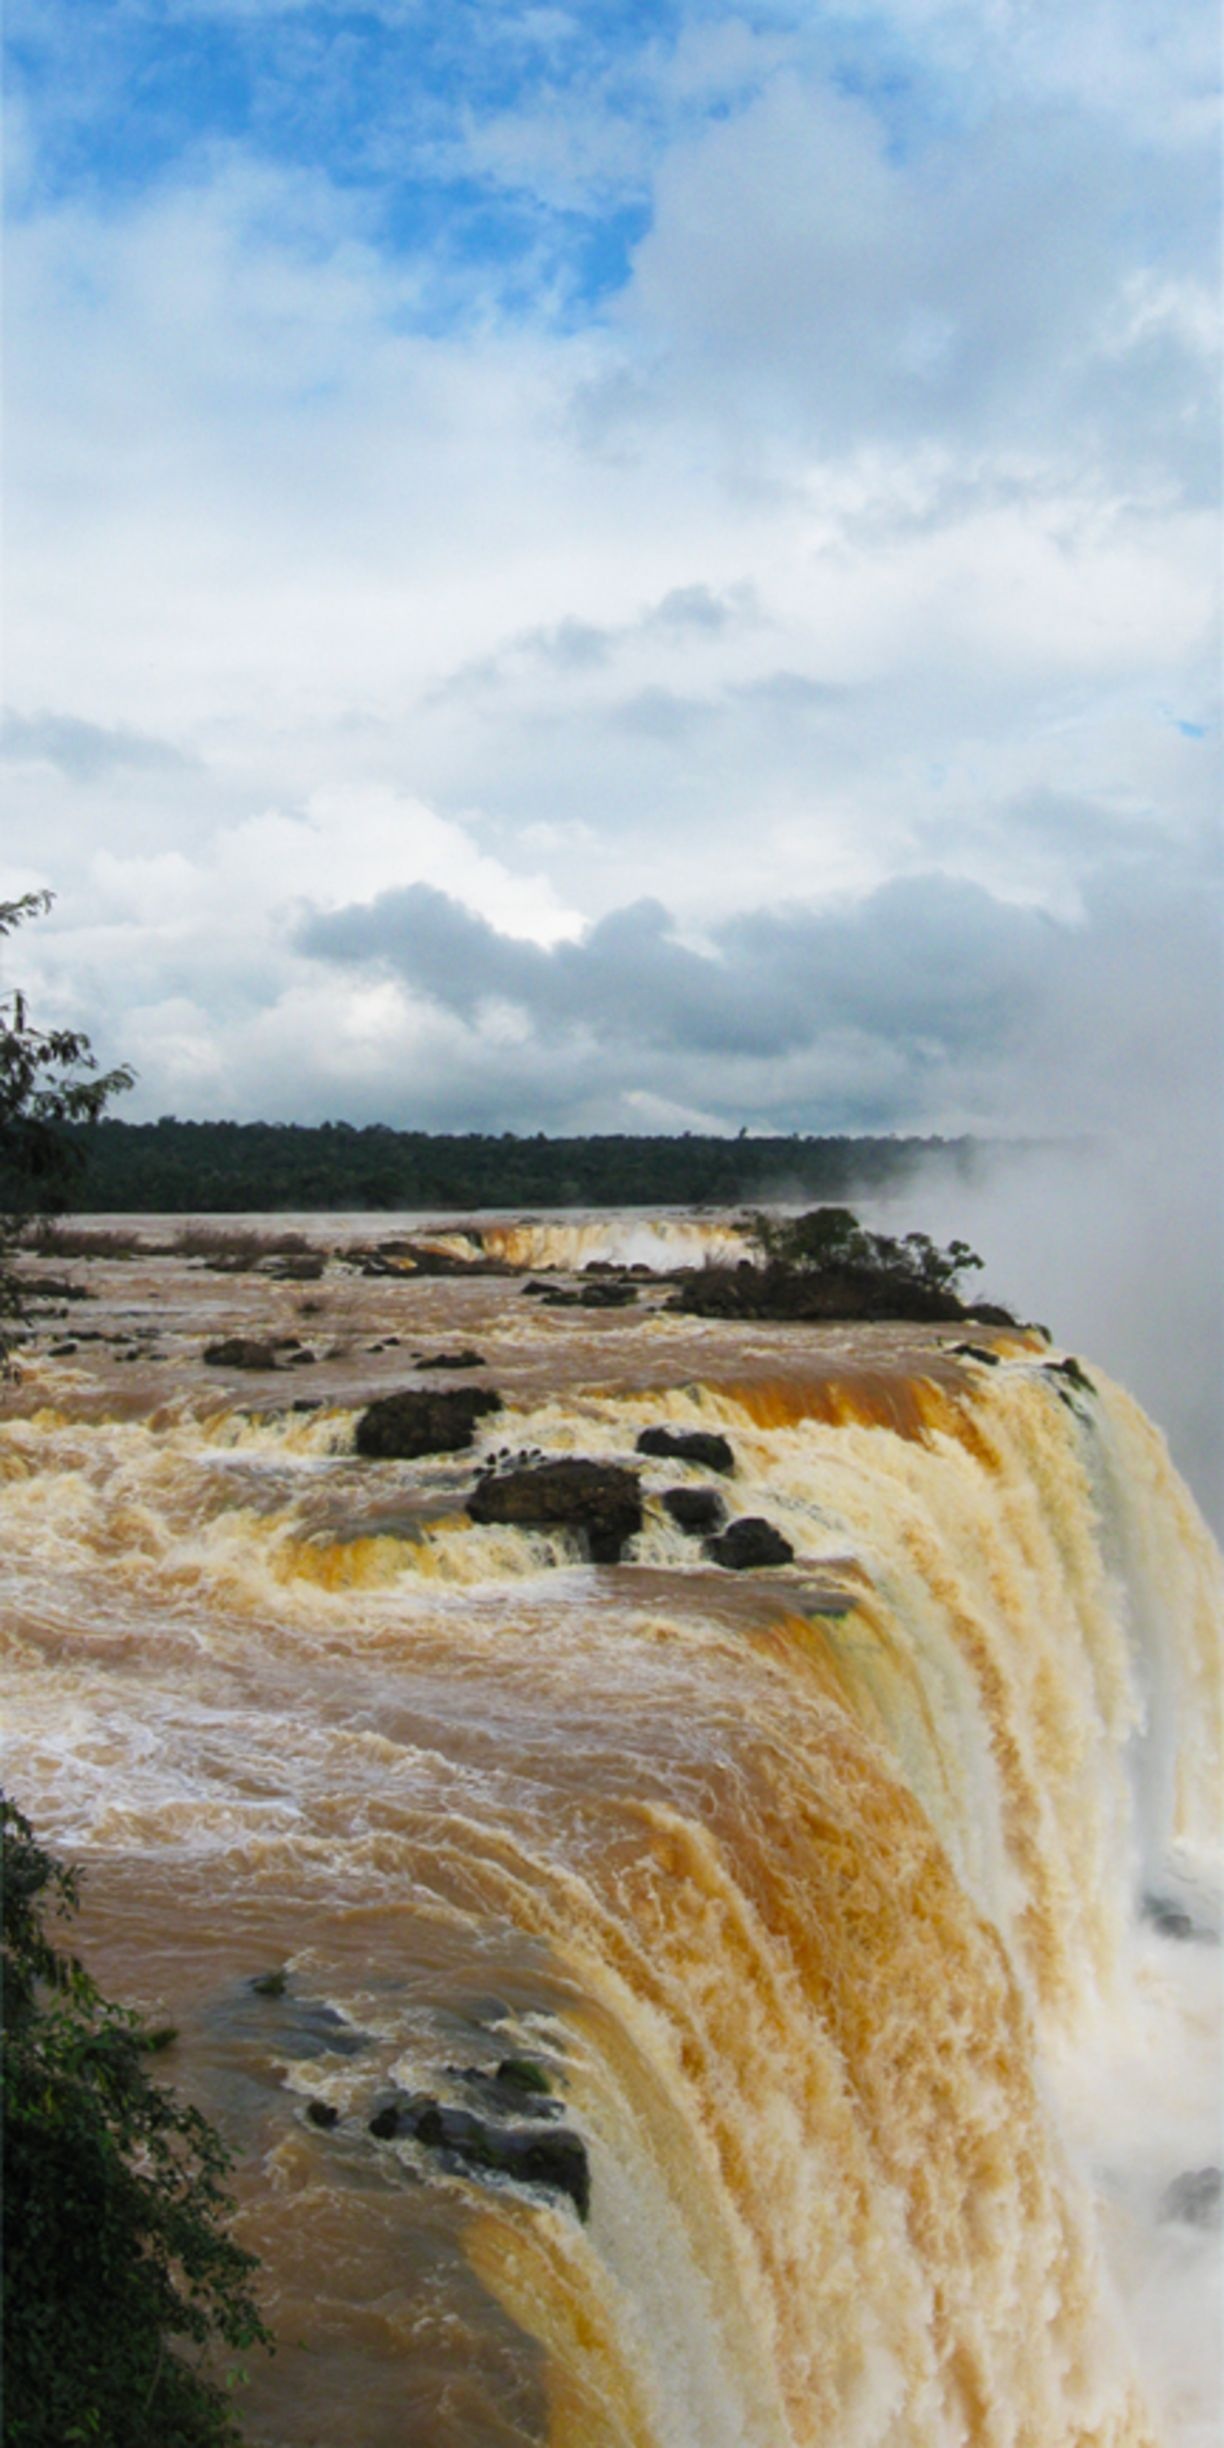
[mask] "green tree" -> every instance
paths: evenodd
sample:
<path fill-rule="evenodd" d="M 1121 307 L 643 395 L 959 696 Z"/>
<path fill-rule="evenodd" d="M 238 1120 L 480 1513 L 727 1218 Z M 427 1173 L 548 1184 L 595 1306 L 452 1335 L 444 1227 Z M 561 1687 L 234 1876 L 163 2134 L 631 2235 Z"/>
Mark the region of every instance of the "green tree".
<path fill-rule="evenodd" d="M 97 1121 L 112 1098 L 132 1086 L 134 1073 L 125 1065 L 101 1072 L 86 1035 L 76 1030 L 40 1030 L 31 1023 L 24 994 L 16 988 L 0 996 L 0 1363 L 7 1354 L 6 1326 L 21 1316 L 20 1292 L 12 1261 L 20 1238 L 34 1220 L 59 1212 L 68 1202 L 73 1181 L 84 1160 L 84 1151 L 70 1126 Z M 53 895 L 41 890 L 0 905 L 0 940 L 52 906 Z"/>
<path fill-rule="evenodd" d="M 270 2342 L 250 2288 L 256 2261 L 225 2232 L 227 2152 L 208 2120 L 149 2077 L 146 2060 L 173 2037 L 105 1999 L 76 1958 L 54 1946 L 44 1924 L 47 1910 L 69 1915 L 78 1908 L 78 1876 L 39 1846 L 23 1813 L 0 1795 L 3 1840 L 4 2402 L 6 2448 L 216 2448 L 239 2440 L 230 2399 L 201 2359 L 219 2342 L 235 2351 Z"/>
<path fill-rule="evenodd" d="M 769 1265 L 810 1272 L 870 1275 L 901 1287 L 914 1284 L 934 1293 L 955 1292 L 962 1274 L 982 1268 L 983 1260 L 960 1238 L 941 1248 L 922 1232 L 911 1232 L 900 1239 L 866 1229 L 851 1209 L 825 1205 L 794 1217 L 757 1212 L 750 1219 L 752 1235 Z"/>

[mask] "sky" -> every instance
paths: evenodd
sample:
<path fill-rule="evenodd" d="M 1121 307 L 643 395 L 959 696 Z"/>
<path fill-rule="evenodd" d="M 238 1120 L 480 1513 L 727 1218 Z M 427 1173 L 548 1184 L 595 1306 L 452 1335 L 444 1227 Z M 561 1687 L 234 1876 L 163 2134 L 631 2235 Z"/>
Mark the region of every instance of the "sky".
<path fill-rule="evenodd" d="M 1211 0 L 760 0 L 365 0 L 8 0 L 7 601 L 0 896 L 49 886 L 55 909 L 11 945 L 36 1017 L 88 1029 L 101 1056 L 138 1070 L 123 1112 L 503 1130 L 896 1131 L 1076 1135 L 1217 1157 L 1221 1114 L 1217 20 Z"/>

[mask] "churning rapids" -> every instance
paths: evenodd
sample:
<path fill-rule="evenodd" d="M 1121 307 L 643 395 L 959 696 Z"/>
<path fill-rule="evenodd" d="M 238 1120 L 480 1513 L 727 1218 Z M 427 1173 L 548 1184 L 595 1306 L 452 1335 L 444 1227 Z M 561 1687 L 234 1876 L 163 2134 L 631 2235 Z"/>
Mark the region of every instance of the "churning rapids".
<path fill-rule="evenodd" d="M 252 2372 L 242 2420 L 262 2448 L 876 2448 L 1203 2448 L 1218 2437 L 1217 2124 L 1220 1560 L 1155 1431 L 1123 1391 L 1026 1330 L 707 1323 L 668 1312 L 656 1281 L 624 1309 L 544 1305 L 518 1274 L 325 1271 L 313 1284 L 150 1253 L 175 1227 L 142 1219 L 137 1256 L 32 1264 L 95 1295 L 40 1321 L 0 1409 L 8 1789 L 54 1848 L 87 1870 L 80 1948 L 105 1989 L 179 2025 L 167 2075 L 206 2107 L 238 2155 L 239 2234 L 264 2260 L 262 2298 L 280 2350 Z M 506 2058 L 534 2061 L 551 2087 L 538 2130 L 578 2137 L 589 2169 L 589 2217 L 565 2189 L 368 2127 L 376 2102 L 406 2092 L 470 2111 Z M 503 1449 L 624 1464 L 640 1472 L 645 1521 L 617 1564 L 591 1565 L 574 1532 L 473 1523 L 464 1509 L 480 1464 Z M 361 1459 L 353 1437 L 362 1406 L 394 1388 L 480 1383 L 503 1397 L 467 1449 L 408 1462 Z M 485 1252 L 571 1284 L 591 1256 L 672 1265 L 730 1228 L 604 1223 L 486 1228 Z M 724 1571 L 661 1502 L 676 1488 L 716 1489 L 725 1515 L 764 1517 L 794 1550 L 773 1569 Z M 724 1435 L 734 1470 L 634 1450 L 654 1426 Z M 268 1374 L 200 1364 L 211 1339 L 289 1336 Z M 418 1358 L 478 1350 L 483 1368 L 420 1375 Z"/>

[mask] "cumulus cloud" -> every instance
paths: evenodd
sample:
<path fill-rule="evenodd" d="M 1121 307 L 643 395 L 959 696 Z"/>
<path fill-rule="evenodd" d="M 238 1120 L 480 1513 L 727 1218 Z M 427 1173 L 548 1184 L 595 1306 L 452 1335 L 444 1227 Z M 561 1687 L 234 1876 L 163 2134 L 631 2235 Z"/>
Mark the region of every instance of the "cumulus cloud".
<path fill-rule="evenodd" d="M 62 891 L 34 960 L 45 994 L 141 1066 L 147 1107 L 625 1127 L 645 1113 L 818 1126 L 1082 1127 L 1121 1110 L 1120 1069 L 1156 1103 L 1205 1070 L 1212 959 L 1202 829 L 1214 821 L 1217 532 L 1210 505 L 1216 206 L 1208 41 L 1196 10 L 951 0 L 848 0 L 834 15 L 782 0 L 763 19 L 731 4 L 598 13 L 575 41 L 573 12 L 374 6 L 361 15 L 220 0 L 103 13 L 18 0 L 16 210 L 8 250 L 10 459 L 20 487 L 9 529 L 11 881 Z"/>

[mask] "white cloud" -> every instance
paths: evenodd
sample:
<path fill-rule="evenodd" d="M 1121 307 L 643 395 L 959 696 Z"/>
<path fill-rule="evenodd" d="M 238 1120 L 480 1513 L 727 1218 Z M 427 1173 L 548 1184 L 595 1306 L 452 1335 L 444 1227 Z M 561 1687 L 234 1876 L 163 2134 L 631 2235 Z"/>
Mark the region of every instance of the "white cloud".
<path fill-rule="evenodd" d="M 423 884 L 521 943 L 548 948 L 648 896 L 673 912 L 679 944 L 712 943 L 738 911 L 790 909 L 798 924 L 928 868 L 1088 929 L 1084 950 L 1144 964 L 1142 934 L 1100 916 L 1118 864 L 1149 877 L 1208 820 L 1219 755 L 1214 722 L 1213 208 L 1198 12 L 976 0 L 849 1 L 834 24 L 806 9 L 703 9 L 617 64 L 600 59 L 553 109 L 575 22 L 561 10 L 517 31 L 545 66 L 520 96 L 425 127 L 421 156 L 546 215 L 649 194 L 652 218 L 617 300 L 581 315 L 574 286 L 535 260 L 389 247 L 371 165 L 392 124 L 372 132 L 360 180 L 202 140 L 142 189 L 60 191 L 39 176 L 38 125 L 28 112 L 9 268 L 12 516 L 9 548 L 12 844 L 62 896 L 30 975 L 142 1068 L 145 1107 L 392 1111 L 409 1078 L 438 1123 L 502 1107 L 508 1122 L 671 1112 L 997 1114 L 1004 1073 L 962 1047 L 950 1067 L 856 1022 L 775 1053 L 767 1080 L 749 1047 L 620 1054 L 576 1032 L 554 1059 L 505 994 L 465 1021 L 400 979 L 306 968 L 292 933 L 301 905 L 334 911 Z M 1073 1010 L 1059 987 L 1048 1061 L 1023 1070 L 1026 1115 L 1062 1112 L 1057 1042 Z M 1158 972 L 1133 1006 L 1156 1046 L 1165 1034 Z M 1096 975 L 1078 1026 L 1090 1047 L 1108 996 Z"/>

